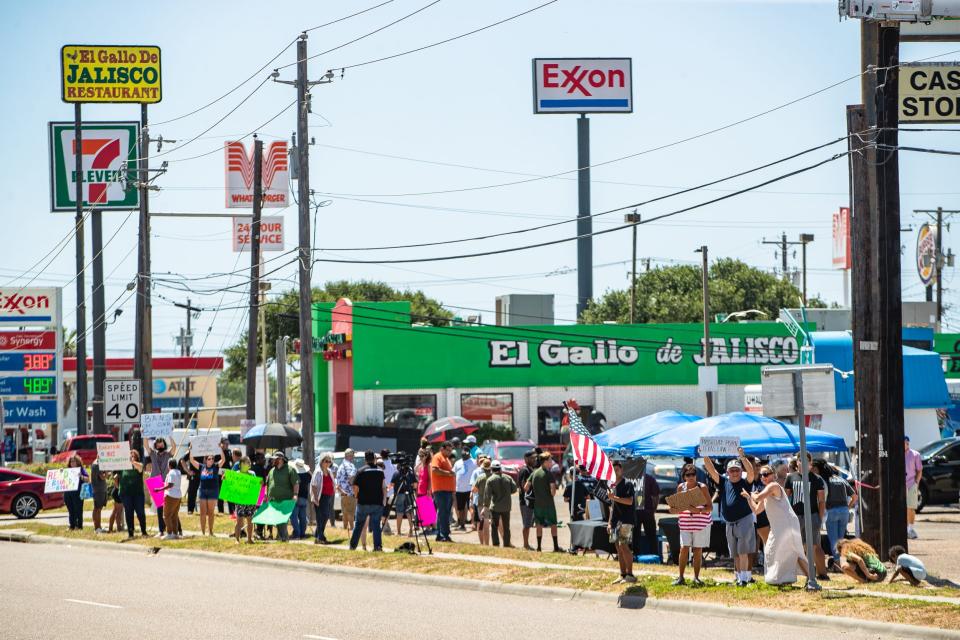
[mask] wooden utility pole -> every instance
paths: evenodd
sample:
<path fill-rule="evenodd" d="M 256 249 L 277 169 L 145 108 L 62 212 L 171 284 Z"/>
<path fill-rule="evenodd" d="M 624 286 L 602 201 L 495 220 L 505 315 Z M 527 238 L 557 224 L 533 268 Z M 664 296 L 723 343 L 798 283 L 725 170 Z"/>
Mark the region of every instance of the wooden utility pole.
<path fill-rule="evenodd" d="M 74 142 L 75 164 L 76 213 L 75 220 L 76 258 L 76 370 L 77 380 L 75 397 L 78 435 L 87 435 L 87 398 L 88 392 L 86 358 L 86 317 L 84 265 L 85 243 L 83 205 L 82 126 L 81 103 L 74 103 L 75 119 L 75 138 Z"/>
<path fill-rule="evenodd" d="M 640 221 L 640 216 L 635 209 L 633 212 L 625 215 L 625 222 L 632 225 L 632 258 L 630 308 L 629 320 L 631 325 L 636 322 L 636 284 L 637 252 L 637 226 Z"/>
<path fill-rule="evenodd" d="M 152 323 L 151 278 L 149 191 L 149 169 L 148 165 L 149 147 L 148 113 L 146 104 L 141 104 L 140 145 L 140 162 L 138 174 L 138 185 L 140 192 L 138 244 L 138 264 L 136 286 L 137 291 L 134 370 L 134 378 L 141 380 L 142 398 L 142 413 L 152 413 L 153 374 L 152 365 Z"/>
<path fill-rule="evenodd" d="M 250 230 L 251 258 L 247 346 L 246 408 L 245 419 L 255 419 L 258 323 L 260 299 L 260 246 L 262 199 L 262 141 L 255 137 L 253 157 L 253 212 Z"/>

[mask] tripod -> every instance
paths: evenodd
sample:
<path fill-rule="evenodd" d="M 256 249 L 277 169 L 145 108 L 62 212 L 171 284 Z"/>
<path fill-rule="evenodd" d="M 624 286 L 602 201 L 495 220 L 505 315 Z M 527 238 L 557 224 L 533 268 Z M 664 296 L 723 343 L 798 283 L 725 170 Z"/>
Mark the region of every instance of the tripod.
<path fill-rule="evenodd" d="M 429 542 L 429 537 L 423 530 L 420 524 L 420 516 L 419 509 L 407 476 L 412 473 L 409 467 L 398 469 L 401 481 L 395 489 L 393 498 L 387 506 L 384 515 L 384 522 L 388 522 L 391 511 L 395 510 L 396 499 L 403 494 L 410 505 L 404 515 L 398 512 L 398 516 L 405 516 L 409 518 L 415 541 L 417 553 L 422 554 L 420 542 L 421 535 L 429 555 L 432 555 L 432 549 Z"/>

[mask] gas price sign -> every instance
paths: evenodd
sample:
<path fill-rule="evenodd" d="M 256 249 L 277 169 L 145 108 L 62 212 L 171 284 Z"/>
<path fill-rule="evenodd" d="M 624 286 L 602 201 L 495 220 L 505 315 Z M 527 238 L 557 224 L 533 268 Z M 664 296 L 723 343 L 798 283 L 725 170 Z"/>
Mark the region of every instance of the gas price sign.
<path fill-rule="evenodd" d="M 0 395 L 55 395 L 56 391 L 56 376 L 33 376 L 31 377 L 6 377 L 0 378 Z"/>
<path fill-rule="evenodd" d="M 0 371 L 8 372 L 52 372 L 56 371 L 56 357 L 54 353 L 6 353 L 0 352 Z"/>

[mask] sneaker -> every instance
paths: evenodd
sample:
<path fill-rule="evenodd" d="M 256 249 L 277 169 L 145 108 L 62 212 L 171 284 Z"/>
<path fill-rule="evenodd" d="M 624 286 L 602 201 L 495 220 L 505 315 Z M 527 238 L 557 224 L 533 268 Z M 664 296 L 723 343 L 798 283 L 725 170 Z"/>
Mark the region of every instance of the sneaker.
<path fill-rule="evenodd" d="M 704 583 L 698 578 L 694 578 L 691 584 L 692 584 L 693 587 L 703 587 Z"/>
<path fill-rule="evenodd" d="M 830 576 L 825 573 L 826 574 L 818 575 L 817 578 L 818 580 L 823 581 L 831 581 L 831 580 Z"/>
<path fill-rule="evenodd" d="M 633 575 L 631 574 L 627 574 L 624 578 L 624 582 L 632 584 L 637 582 L 637 578 Z"/>
<path fill-rule="evenodd" d="M 162 539 L 167 540 L 176 540 L 178 537 L 174 534 L 165 534 L 167 535 L 163 535 Z"/>
<path fill-rule="evenodd" d="M 907 534 L 908 539 L 916 539 L 919 537 L 916 531 L 913 527 L 908 527 Z"/>
<path fill-rule="evenodd" d="M 671 582 L 671 586 L 681 586 L 686 584 L 686 583 L 685 579 L 681 577 L 677 577 Z"/>
<path fill-rule="evenodd" d="M 619 584 L 626 583 L 625 576 L 621 576 L 610 583 L 613 585 Z"/>
<path fill-rule="evenodd" d="M 735 581 L 735 586 L 738 587 L 743 587 L 747 586 L 748 583 L 745 581 L 739 579 Z"/>

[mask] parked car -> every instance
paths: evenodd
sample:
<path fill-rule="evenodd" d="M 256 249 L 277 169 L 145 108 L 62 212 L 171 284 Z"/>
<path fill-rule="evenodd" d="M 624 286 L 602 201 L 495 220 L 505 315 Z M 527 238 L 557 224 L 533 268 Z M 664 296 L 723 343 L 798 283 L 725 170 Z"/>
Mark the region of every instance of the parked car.
<path fill-rule="evenodd" d="M 491 459 L 500 461 L 502 466 L 503 472 L 510 476 L 517 481 L 520 468 L 524 465 L 523 454 L 536 446 L 533 442 L 528 440 L 522 441 L 504 441 L 486 440 L 480 449 L 486 454 L 491 456 Z"/>
<path fill-rule="evenodd" d="M 97 457 L 96 443 L 115 442 L 115 438 L 111 435 L 107 434 L 96 434 L 90 435 L 75 436 L 65 441 L 63 446 L 59 453 L 52 458 L 52 462 L 65 464 L 75 453 L 80 456 L 84 466 L 89 466 Z"/>
<path fill-rule="evenodd" d="M 314 432 L 314 451 L 317 463 L 319 462 L 319 454 L 326 452 L 334 452 L 336 445 L 336 433 L 332 432 Z M 292 460 L 297 458 L 304 459 L 303 450 L 302 445 L 291 449 L 290 448 L 288 457 Z"/>
<path fill-rule="evenodd" d="M 63 507 L 63 493 L 44 494 L 45 478 L 36 474 L 4 468 L 0 468 L 0 513 L 11 513 L 20 519 L 34 518 L 42 509 L 54 509 Z"/>
<path fill-rule="evenodd" d="M 960 500 L 960 437 L 954 437 L 932 442 L 919 450 L 923 467 L 922 476 L 919 486 L 919 498 L 917 512 L 921 511 L 927 504 L 950 504 Z"/>

